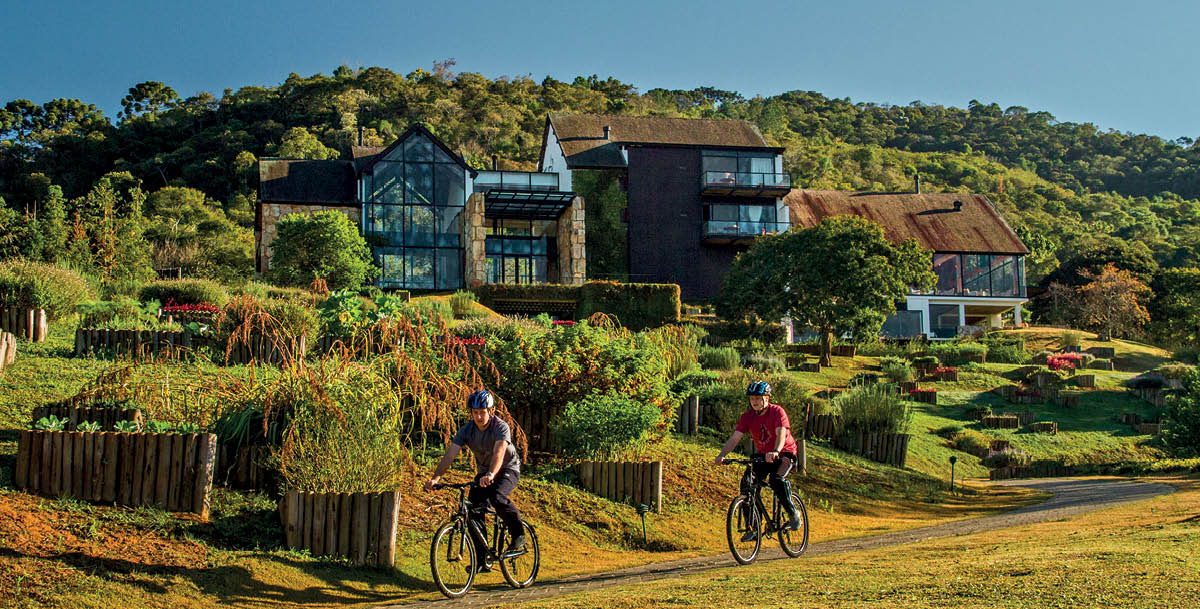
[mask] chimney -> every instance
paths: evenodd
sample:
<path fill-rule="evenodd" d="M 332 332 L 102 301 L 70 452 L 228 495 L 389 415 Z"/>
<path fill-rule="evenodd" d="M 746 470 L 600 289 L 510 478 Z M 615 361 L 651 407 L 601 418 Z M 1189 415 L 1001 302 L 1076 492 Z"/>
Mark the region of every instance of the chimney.
<path fill-rule="evenodd" d="M 495 171 L 498 169 L 498 155 L 494 154 L 492 156 L 492 170 Z"/>
<path fill-rule="evenodd" d="M 608 124 L 603 127 L 603 139 L 607 140 L 611 140 L 611 128 Z"/>
<path fill-rule="evenodd" d="M 363 145 L 363 139 L 364 129 L 361 125 L 358 128 L 358 145 L 361 146 Z"/>
<path fill-rule="evenodd" d="M 917 194 L 921 194 L 921 178 L 919 173 L 915 173 L 913 178 L 914 184 L 914 192 Z"/>
<path fill-rule="evenodd" d="M 960 200 L 955 200 L 953 203 L 954 211 L 958 212 L 959 210 L 960 212 L 963 206 L 963 202 Z"/>

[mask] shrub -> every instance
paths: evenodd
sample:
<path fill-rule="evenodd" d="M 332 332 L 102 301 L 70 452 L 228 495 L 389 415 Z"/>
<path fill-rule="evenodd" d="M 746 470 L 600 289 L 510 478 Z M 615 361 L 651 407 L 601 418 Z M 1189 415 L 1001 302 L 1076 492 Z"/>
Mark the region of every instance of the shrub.
<path fill-rule="evenodd" d="M 913 364 L 915 365 L 935 367 L 940 364 L 941 360 L 936 355 L 926 355 L 913 358 Z"/>
<path fill-rule="evenodd" d="M 951 435 L 949 438 L 951 446 L 956 449 L 976 456 L 981 458 L 986 456 L 990 449 L 990 438 L 979 431 L 964 429 Z"/>
<path fill-rule="evenodd" d="M 832 400 L 841 411 L 841 424 L 844 429 L 862 432 L 906 433 L 912 418 L 912 411 L 908 403 L 899 397 L 892 386 L 881 384 L 874 384 L 851 389 Z"/>
<path fill-rule="evenodd" d="M 911 381 L 915 375 L 912 365 L 907 361 L 900 358 L 890 357 L 886 357 L 880 359 L 881 370 L 888 379 L 893 382 L 898 383 Z"/>
<path fill-rule="evenodd" d="M 278 235 L 270 247 L 272 251 L 270 276 L 272 281 L 281 285 L 301 287 L 310 285 L 315 279 L 323 279 L 330 289 L 358 288 L 378 274 L 372 261 L 369 247 L 356 226 L 344 213 L 333 209 L 309 214 L 293 214 L 283 217 L 277 224 Z"/>
<path fill-rule="evenodd" d="M 857 387 L 865 385 L 873 385 L 878 384 L 881 378 L 880 375 L 868 372 L 860 372 L 851 377 L 848 382 L 848 387 Z"/>
<path fill-rule="evenodd" d="M 1183 389 L 1178 395 L 1170 396 L 1167 400 L 1161 436 L 1163 442 L 1171 453 L 1179 457 L 1191 457 L 1200 456 L 1200 374 L 1191 369 L 1182 379 Z"/>
<path fill-rule="evenodd" d="M 745 367 L 759 372 L 770 373 L 779 373 L 786 372 L 787 368 L 783 360 L 777 357 L 765 353 L 759 352 L 747 356 L 745 360 Z"/>
<path fill-rule="evenodd" d="M 1073 330 L 1064 330 L 1061 334 L 1059 340 L 1060 348 L 1065 349 L 1072 347 L 1078 348 L 1082 346 L 1083 336 L 1081 332 Z"/>
<path fill-rule="evenodd" d="M 857 344 L 857 354 L 867 356 L 913 358 L 920 354 L 927 347 L 924 342 L 916 340 L 910 340 L 898 342 L 878 340 L 866 341 Z"/>
<path fill-rule="evenodd" d="M 95 295 L 85 279 L 77 273 L 51 264 L 18 260 L 0 262 L 0 307 L 9 307 L 21 309 L 45 309 L 48 320 L 53 321 L 74 313 L 80 303 L 95 299 Z"/>
<path fill-rule="evenodd" d="M 552 425 L 552 430 L 560 451 L 569 456 L 584 458 L 604 458 L 613 456 L 619 450 L 640 444 L 662 417 L 662 412 L 656 406 L 613 395 L 594 395 L 577 402 L 570 403 Z"/>
<path fill-rule="evenodd" d="M 1012 448 L 989 454 L 982 459 L 982 463 L 987 467 L 994 468 L 1018 466 L 1023 466 L 1028 465 L 1031 461 L 1030 455 L 1019 449 Z"/>
<path fill-rule="evenodd" d="M 221 306 L 228 302 L 229 296 L 225 289 L 217 282 L 203 279 L 184 279 L 180 280 L 168 280 L 151 282 L 142 288 L 138 297 L 143 301 L 157 300 L 161 305 L 176 304 L 181 305 L 206 303 Z"/>
<path fill-rule="evenodd" d="M 704 425 L 722 431 L 732 431 L 738 419 L 748 406 L 747 398 L 745 394 L 745 385 L 735 386 L 735 381 L 729 381 L 725 383 L 703 386 L 698 393 L 704 415 Z"/>
<path fill-rule="evenodd" d="M 968 407 L 964 413 L 965 418 L 976 420 L 982 419 L 983 417 L 992 415 L 993 411 L 991 407 L 983 405 Z"/>
<path fill-rule="evenodd" d="M 710 347 L 702 346 L 699 351 L 698 358 L 701 367 L 707 370 L 719 370 L 730 371 L 740 368 L 740 357 L 737 351 L 730 347 Z"/>
<path fill-rule="evenodd" d="M 1034 354 L 1030 359 L 1030 363 L 1034 365 L 1047 365 L 1049 358 L 1055 355 L 1055 352 L 1047 350 L 1043 350 Z"/>
<path fill-rule="evenodd" d="M 1125 382 L 1126 386 L 1133 389 L 1160 389 L 1166 385 L 1166 379 L 1161 375 L 1154 373 L 1146 373 L 1130 379 Z"/>
<path fill-rule="evenodd" d="M 472 292 L 460 290 L 451 295 L 449 300 L 454 318 L 459 319 L 473 319 L 483 316 L 476 308 L 477 298 Z"/>
<path fill-rule="evenodd" d="M 1168 379 L 1181 380 L 1194 371 L 1196 367 L 1191 365 L 1175 362 L 1161 365 L 1152 371 Z"/>
<path fill-rule="evenodd" d="M 704 388 L 720 383 L 720 376 L 717 372 L 708 370 L 691 370 L 681 375 L 674 380 L 671 386 L 672 393 L 682 398 L 693 395 L 700 395 Z"/>
<path fill-rule="evenodd" d="M 1029 355 L 1026 349 L 1025 339 L 1020 336 L 1001 332 L 989 332 L 979 340 L 988 347 L 987 358 L 989 362 L 998 363 L 1022 364 L 1027 362 Z"/>
<path fill-rule="evenodd" d="M 958 433 L 964 430 L 963 426 L 956 424 L 951 424 L 932 430 L 934 434 L 944 438 L 949 439 Z"/>
<path fill-rule="evenodd" d="M 313 308 L 303 304 L 288 300 L 267 300 L 263 305 L 264 311 L 277 321 L 282 329 L 293 336 L 306 336 L 314 339 L 318 333 L 319 323 L 316 312 Z"/>
<path fill-rule="evenodd" d="M 159 306 L 157 300 L 145 303 L 129 298 L 118 298 L 110 301 L 98 301 L 82 304 L 77 307 L 81 328 L 96 329 L 127 330 L 168 329 L 164 319 L 159 319 L 158 312 Z"/>
<path fill-rule="evenodd" d="M 979 342 L 961 341 L 931 343 L 928 349 L 930 354 L 938 356 L 940 361 L 949 364 L 962 364 L 974 358 L 985 358 L 988 353 L 987 345 Z"/>
<path fill-rule="evenodd" d="M 1089 365 L 1089 368 L 1096 369 L 1107 369 L 1112 365 L 1112 360 L 1105 358 L 1094 358 Z"/>
<path fill-rule="evenodd" d="M 577 317 L 585 318 L 597 312 L 603 312 L 616 317 L 623 326 L 636 330 L 660 326 L 678 322 L 680 318 L 680 287 L 676 284 L 623 283 L 611 281 L 588 281 L 580 288 Z"/>

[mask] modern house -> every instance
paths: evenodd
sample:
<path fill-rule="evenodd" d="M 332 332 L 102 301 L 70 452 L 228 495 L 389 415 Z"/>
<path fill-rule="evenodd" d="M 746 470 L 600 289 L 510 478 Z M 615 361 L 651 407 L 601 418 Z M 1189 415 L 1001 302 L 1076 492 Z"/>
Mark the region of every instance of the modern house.
<path fill-rule="evenodd" d="M 572 170 L 620 170 L 627 197 L 628 279 L 633 282 L 679 283 L 684 300 L 708 299 L 716 295 L 733 258 L 759 235 L 783 231 L 789 227 L 789 211 L 782 198 L 791 190 L 790 176 L 782 170 L 782 148 L 769 145 L 755 126 L 747 121 L 596 115 L 550 115 L 546 121 L 539 170 L 561 174 L 569 191 Z"/>
<path fill-rule="evenodd" d="M 785 197 L 794 227 L 812 227 L 828 216 L 855 215 L 870 219 L 882 225 L 888 238 L 897 243 L 911 238 L 933 253 L 931 263 L 938 282 L 931 292 L 913 291 L 884 326 L 883 334 L 893 337 L 926 336 L 931 339 L 949 339 L 972 327 L 999 327 L 1005 314 L 1010 313 L 1015 324 L 1022 323 L 1022 308 L 1026 299 L 1024 256 L 1030 251 L 985 196 L 973 194 L 937 193 L 864 193 L 810 190 L 794 190 Z"/>
<path fill-rule="evenodd" d="M 575 171 L 605 170 L 618 172 L 624 191 L 630 281 L 679 284 L 685 301 L 715 297 L 735 256 L 761 235 L 812 226 L 831 215 L 856 214 L 879 222 L 894 241 L 913 238 L 930 251 L 939 283 L 930 293 L 912 293 L 885 326 L 886 335 L 951 338 L 968 326 L 997 325 L 1008 312 L 1020 324 L 1025 296 L 1024 257 L 1029 251 L 985 196 L 964 194 L 860 193 L 794 189 L 782 166 L 782 148 L 769 145 L 756 127 L 747 121 L 594 115 L 552 115 L 547 117 L 537 173 L 474 169 L 426 128 L 415 124 L 388 147 L 353 147 L 351 160 L 321 161 L 264 158 L 260 162 L 260 194 L 256 220 L 258 269 L 267 271 L 277 222 L 286 214 L 332 209 L 345 213 L 361 227 L 381 268 L 380 287 L 425 290 L 450 290 L 490 283 L 581 283 L 587 278 L 584 201 L 571 188 Z"/>

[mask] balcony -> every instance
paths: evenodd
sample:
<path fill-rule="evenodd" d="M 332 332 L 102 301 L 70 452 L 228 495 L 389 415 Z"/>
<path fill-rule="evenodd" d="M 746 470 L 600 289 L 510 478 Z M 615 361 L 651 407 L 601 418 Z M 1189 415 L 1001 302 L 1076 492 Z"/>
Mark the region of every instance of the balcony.
<path fill-rule="evenodd" d="M 787 223 L 775 222 L 720 221 L 705 221 L 703 225 L 703 242 L 713 244 L 747 244 L 762 235 L 779 233 L 785 231 L 791 226 Z"/>
<path fill-rule="evenodd" d="M 502 171 L 479 171 L 473 183 L 473 192 L 487 192 L 492 190 L 533 191 L 544 191 L 549 192 L 558 191 L 560 187 L 559 173 L 537 172 Z"/>
<path fill-rule="evenodd" d="M 498 219 L 536 219 L 555 220 L 569 207 L 574 196 L 573 192 L 560 190 L 559 173 L 542 172 L 495 171 L 479 171 L 473 182 L 473 192 L 486 194 L 486 217 Z"/>
<path fill-rule="evenodd" d="M 702 178 L 702 191 L 704 195 L 727 196 L 763 197 L 780 197 L 786 195 L 791 189 L 791 176 L 785 173 L 763 172 L 719 171 L 704 171 Z"/>

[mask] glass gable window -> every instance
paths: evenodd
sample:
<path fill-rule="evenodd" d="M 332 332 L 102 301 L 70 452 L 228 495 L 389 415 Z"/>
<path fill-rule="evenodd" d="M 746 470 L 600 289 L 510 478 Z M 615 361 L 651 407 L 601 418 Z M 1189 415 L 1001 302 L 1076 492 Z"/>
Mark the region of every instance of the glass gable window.
<path fill-rule="evenodd" d="M 933 255 L 933 269 L 937 277 L 937 283 L 934 291 L 935 295 L 1000 297 L 1025 297 L 1024 257 L 1019 255 L 983 254 L 959 254 L 938 252 Z"/>
<path fill-rule="evenodd" d="M 373 245 L 382 270 L 379 287 L 413 289 L 455 289 L 463 286 L 462 218 L 466 202 L 466 169 L 423 133 L 415 131 L 373 166 L 372 173 L 364 176 L 368 200 L 364 202 L 364 234 Z"/>

